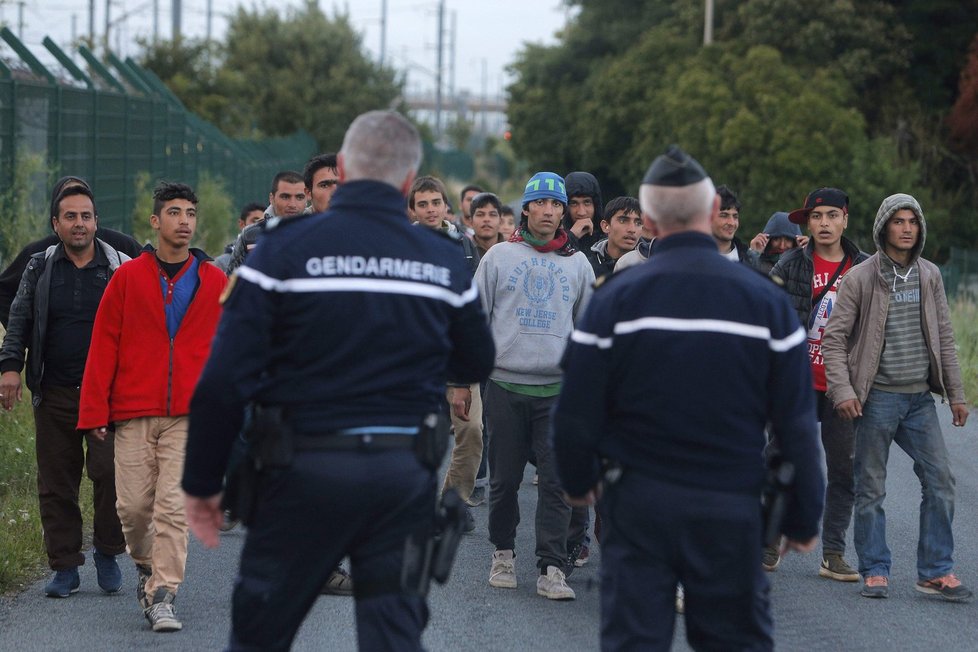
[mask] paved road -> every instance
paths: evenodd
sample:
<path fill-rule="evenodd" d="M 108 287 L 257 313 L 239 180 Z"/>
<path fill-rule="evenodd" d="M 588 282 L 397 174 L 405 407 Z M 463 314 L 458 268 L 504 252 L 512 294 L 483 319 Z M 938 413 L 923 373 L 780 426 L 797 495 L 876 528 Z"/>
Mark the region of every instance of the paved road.
<path fill-rule="evenodd" d="M 869 600 L 858 596 L 858 584 L 837 583 L 817 577 L 818 554 L 789 556 L 772 577 L 777 649 L 791 651 L 966 649 L 978 651 L 978 604 L 947 604 L 914 591 L 919 487 L 906 456 L 896 448 L 891 455 L 888 506 L 888 537 L 894 556 L 890 600 Z M 206 551 L 192 541 L 186 580 L 176 604 L 186 629 L 173 635 L 151 633 L 134 600 L 135 576 L 130 563 L 124 564 L 126 588 L 119 596 L 104 596 L 98 591 L 91 562 L 82 568 L 82 590 L 66 601 L 42 597 L 43 579 L 16 597 L 0 600 L 0 650 L 130 650 L 145 647 L 161 650 L 214 650 L 223 648 L 228 629 L 230 588 L 243 534 L 239 529 L 225 535 L 218 551 Z M 568 603 L 555 603 L 535 595 L 532 530 L 535 500 L 529 468 L 521 497 L 523 520 L 517 541 L 519 588 L 515 591 L 492 589 L 486 584 L 491 548 L 486 535 L 487 507 L 475 508 L 477 531 L 464 539 L 453 575 L 447 587 L 434 587 L 430 602 L 432 616 L 423 641 L 430 650 L 479 650 L 509 652 L 516 650 L 593 650 L 598 648 L 598 591 L 600 551 L 593 552 L 591 563 L 568 579 L 579 599 Z M 948 407 L 939 406 L 957 481 L 956 548 L 957 574 L 972 587 L 978 587 L 978 414 L 965 429 L 950 428 Z M 325 597 L 318 600 L 297 638 L 294 650 L 355 650 L 352 602 L 349 598 Z M 678 618 L 675 650 L 686 650 L 682 619 Z"/>

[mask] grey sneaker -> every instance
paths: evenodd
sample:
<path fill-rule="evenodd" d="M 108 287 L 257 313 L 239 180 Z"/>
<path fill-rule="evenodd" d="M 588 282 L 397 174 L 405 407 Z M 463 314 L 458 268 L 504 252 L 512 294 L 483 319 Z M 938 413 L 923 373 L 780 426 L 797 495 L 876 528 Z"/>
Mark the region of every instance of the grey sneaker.
<path fill-rule="evenodd" d="M 819 572 L 820 576 L 844 582 L 855 582 L 859 580 L 859 574 L 846 563 L 841 553 L 829 552 L 831 553 L 824 553 Z"/>
<path fill-rule="evenodd" d="M 490 586 L 498 588 L 508 588 L 513 589 L 517 588 L 517 580 L 515 572 L 515 555 L 513 550 L 498 550 L 493 553 L 489 581 Z"/>
<path fill-rule="evenodd" d="M 537 593 L 552 600 L 572 600 L 576 599 L 576 593 L 566 584 L 566 577 L 563 571 L 555 566 L 546 566 L 546 573 L 538 576 L 537 583 Z"/>
<path fill-rule="evenodd" d="M 486 488 L 483 486 L 477 486 L 473 488 L 469 498 L 465 501 L 469 507 L 476 507 L 484 504 L 486 497 Z"/>
<path fill-rule="evenodd" d="M 177 619 L 173 605 L 175 598 L 174 594 L 161 587 L 156 592 L 153 603 L 144 610 L 144 614 L 155 632 L 169 632 L 180 631 L 182 628 L 182 623 Z"/>
<path fill-rule="evenodd" d="M 944 576 L 927 580 L 919 580 L 915 586 L 916 590 L 922 593 L 933 595 L 939 595 L 945 600 L 953 602 L 970 602 L 973 596 L 972 591 L 960 582 L 953 573 Z"/>
<path fill-rule="evenodd" d="M 888 578 L 885 576 L 868 576 L 864 578 L 864 585 L 860 592 L 863 597 L 872 598 L 888 598 Z"/>

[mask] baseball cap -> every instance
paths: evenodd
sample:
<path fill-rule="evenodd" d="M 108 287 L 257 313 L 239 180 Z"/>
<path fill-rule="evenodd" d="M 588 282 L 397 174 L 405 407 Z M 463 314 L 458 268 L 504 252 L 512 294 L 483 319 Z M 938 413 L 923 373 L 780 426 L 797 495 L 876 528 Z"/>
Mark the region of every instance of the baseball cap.
<path fill-rule="evenodd" d="M 804 208 L 797 209 L 789 213 L 788 217 L 791 222 L 797 224 L 806 224 L 808 219 L 809 214 L 813 208 L 824 206 L 830 206 L 842 209 L 844 213 L 848 213 L 849 198 L 843 191 L 836 188 L 822 187 L 811 192 L 806 198 Z"/>

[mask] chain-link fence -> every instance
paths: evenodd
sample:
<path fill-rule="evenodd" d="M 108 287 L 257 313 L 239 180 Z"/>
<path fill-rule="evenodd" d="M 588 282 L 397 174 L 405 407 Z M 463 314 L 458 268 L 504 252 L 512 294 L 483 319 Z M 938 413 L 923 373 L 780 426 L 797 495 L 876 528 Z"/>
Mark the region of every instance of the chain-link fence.
<path fill-rule="evenodd" d="M 209 123 L 187 111 L 156 76 L 130 59 L 122 61 L 110 54 L 103 62 L 82 46 L 77 53 L 85 63 L 85 71 L 49 39 L 45 39 L 44 63 L 6 28 L 0 30 L 0 160 L 0 187 L 10 189 L 14 182 L 16 165 L 27 155 L 43 157 L 51 174 L 37 174 L 29 180 L 32 195 L 46 197 L 51 176 L 70 174 L 87 179 L 97 196 L 101 223 L 130 233 L 137 175 L 147 172 L 152 180 L 163 178 L 195 185 L 203 172 L 222 180 L 237 206 L 253 201 L 265 201 L 272 178 L 281 169 L 300 169 L 317 148 L 313 137 L 304 131 L 288 137 L 255 141 L 230 138 Z"/>
<path fill-rule="evenodd" d="M 942 275 L 949 298 L 960 298 L 978 302 L 978 252 L 957 248 L 952 248 L 950 258 L 942 267 Z"/>

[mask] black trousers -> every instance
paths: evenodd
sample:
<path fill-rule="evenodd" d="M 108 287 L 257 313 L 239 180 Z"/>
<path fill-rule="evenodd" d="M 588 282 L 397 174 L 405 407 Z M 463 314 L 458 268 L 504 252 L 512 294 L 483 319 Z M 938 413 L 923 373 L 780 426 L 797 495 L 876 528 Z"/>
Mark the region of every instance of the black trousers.
<path fill-rule="evenodd" d="M 230 650 L 288 650 L 297 631 L 327 579 L 343 557 L 349 555 L 354 579 L 358 643 L 361 650 L 421 651 L 421 635 L 429 617 L 425 600 L 419 596 L 399 591 L 405 541 L 412 532 L 432 522 L 436 494 L 435 475 L 420 465 L 413 451 L 384 449 L 368 451 L 297 451 L 291 468 L 267 472 L 260 482 L 258 500 L 241 557 L 239 574 L 233 592 Z"/>
<path fill-rule="evenodd" d="M 685 618 L 688 642 L 694 650 L 737 651 L 765 651 L 773 649 L 768 582 L 761 565 L 761 511 L 757 495 L 713 491 L 668 484 L 626 469 L 618 483 L 608 486 L 598 506 L 602 518 L 601 619 L 601 648 L 607 651 L 640 651 L 669 650 L 673 641 L 676 584 L 682 582 L 685 590 Z"/>
<path fill-rule="evenodd" d="M 572 508 L 564 501 L 561 487 L 557 477 L 554 458 L 550 442 L 550 414 L 557 397 L 540 398 L 527 396 L 507 391 L 495 383 L 489 382 L 483 401 L 490 435 L 489 441 L 490 489 L 488 527 L 490 540 L 497 550 L 515 549 L 516 529 L 520 521 L 518 493 L 530 455 L 535 455 L 539 480 L 537 488 L 538 497 L 535 516 L 537 566 L 542 569 L 548 566 L 564 567 L 567 559 L 567 540 Z"/>
<path fill-rule="evenodd" d="M 80 389 L 75 387 L 44 386 L 40 404 L 34 407 L 39 508 L 49 566 L 54 570 L 62 570 L 83 565 L 85 560 L 82 552 L 82 517 L 79 505 L 79 492 L 83 468 L 93 484 L 94 522 L 94 546 L 103 554 L 114 555 L 124 552 L 126 547 L 116 507 L 113 433 L 109 433 L 104 442 L 77 430 Z"/>

